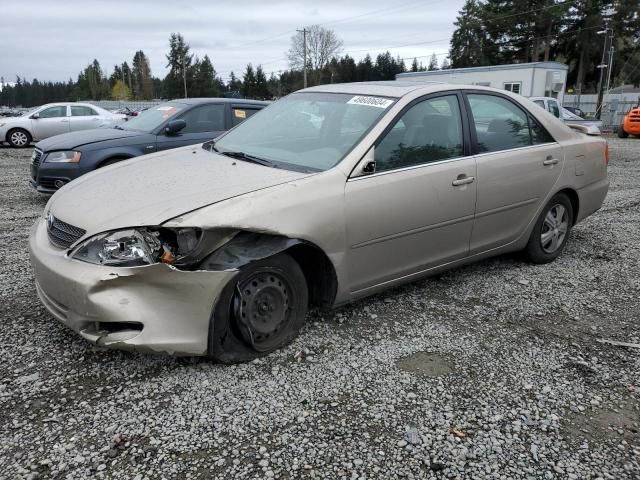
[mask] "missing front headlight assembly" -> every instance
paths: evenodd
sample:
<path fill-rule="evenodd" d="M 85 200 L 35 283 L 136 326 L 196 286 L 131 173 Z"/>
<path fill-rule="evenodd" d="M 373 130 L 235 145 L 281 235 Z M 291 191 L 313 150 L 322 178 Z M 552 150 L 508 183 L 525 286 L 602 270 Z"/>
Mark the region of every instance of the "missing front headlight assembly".
<path fill-rule="evenodd" d="M 189 254 L 197 249 L 203 234 L 200 229 L 194 228 L 169 229 L 163 228 L 140 227 L 107 232 L 93 236 L 82 243 L 70 254 L 72 258 L 94 264 L 114 266 L 138 266 L 159 263 L 174 264 L 188 259 Z"/>

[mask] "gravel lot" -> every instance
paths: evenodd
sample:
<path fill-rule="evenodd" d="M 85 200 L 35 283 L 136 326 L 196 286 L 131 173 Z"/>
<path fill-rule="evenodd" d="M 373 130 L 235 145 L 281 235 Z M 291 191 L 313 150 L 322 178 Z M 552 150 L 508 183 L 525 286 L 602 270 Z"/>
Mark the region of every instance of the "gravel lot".
<path fill-rule="evenodd" d="M 640 479 L 640 350 L 600 343 L 599 338 L 640 343 L 640 139 L 610 139 L 612 159 L 610 166 L 611 189 L 602 210 L 575 228 L 566 251 L 555 263 L 544 266 L 527 265 L 514 256 L 500 257 L 387 292 L 333 312 L 313 312 L 300 338 L 287 348 L 251 364 L 220 366 L 205 361 L 109 351 L 93 347 L 52 319 L 36 299 L 26 246 L 28 231 L 46 202 L 27 185 L 29 150 L 0 149 L 0 258 L 4 259 L 0 277 L 0 478 L 281 478 L 343 478 Z"/>

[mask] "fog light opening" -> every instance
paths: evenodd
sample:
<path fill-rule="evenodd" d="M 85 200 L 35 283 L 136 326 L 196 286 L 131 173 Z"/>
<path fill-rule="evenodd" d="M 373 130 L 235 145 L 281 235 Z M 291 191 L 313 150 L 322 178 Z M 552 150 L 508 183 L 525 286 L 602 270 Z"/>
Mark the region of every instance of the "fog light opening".
<path fill-rule="evenodd" d="M 65 184 L 66 182 L 63 180 L 62 180 L 59 179 L 54 181 L 54 185 L 57 189 L 62 188 Z"/>

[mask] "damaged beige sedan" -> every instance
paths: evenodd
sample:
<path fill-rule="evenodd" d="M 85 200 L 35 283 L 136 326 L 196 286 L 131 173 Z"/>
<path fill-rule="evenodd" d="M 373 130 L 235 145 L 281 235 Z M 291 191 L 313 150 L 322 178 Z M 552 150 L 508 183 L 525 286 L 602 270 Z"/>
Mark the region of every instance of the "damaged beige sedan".
<path fill-rule="evenodd" d="M 575 131 L 521 96 L 488 88 L 393 82 L 317 86 L 287 96 L 212 142 L 136 158 L 86 175 L 62 188 L 51 199 L 31 232 L 30 248 L 38 295 L 53 316 L 91 342 L 107 347 L 185 355 L 205 355 L 223 362 L 247 361 L 286 345 L 299 333 L 310 305 L 336 306 L 439 271 L 505 252 L 522 251 L 534 263 L 552 262 L 563 250 L 573 225 L 599 209 L 608 190 L 606 142 L 598 136 Z"/>

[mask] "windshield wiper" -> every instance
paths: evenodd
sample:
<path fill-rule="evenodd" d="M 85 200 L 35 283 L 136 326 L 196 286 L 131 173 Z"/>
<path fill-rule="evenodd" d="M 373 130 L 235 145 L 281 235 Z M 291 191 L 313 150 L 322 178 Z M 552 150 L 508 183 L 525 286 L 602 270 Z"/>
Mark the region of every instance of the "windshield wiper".
<path fill-rule="evenodd" d="M 124 130 L 121 126 L 117 125 L 116 126 L 115 124 L 114 129 L 123 130 Z"/>
<path fill-rule="evenodd" d="M 236 151 L 238 152 L 232 151 L 225 151 L 223 152 L 219 152 L 223 155 L 233 158 L 269 167 L 278 168 L 274 163 L 266 159 L 247 154 L 244 152 Z"/>

